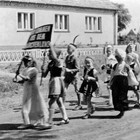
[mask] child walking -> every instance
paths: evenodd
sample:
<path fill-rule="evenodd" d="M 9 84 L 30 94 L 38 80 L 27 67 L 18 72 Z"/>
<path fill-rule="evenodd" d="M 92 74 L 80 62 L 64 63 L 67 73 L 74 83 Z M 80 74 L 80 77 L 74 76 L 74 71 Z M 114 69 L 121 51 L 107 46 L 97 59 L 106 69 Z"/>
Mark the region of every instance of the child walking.
<path fill-rule="evenodd" d="M 30 128 L 33 127 L 38 127 L 39 129 L 43 129 L 51 127 L 50 126 L 48 123 L 48 110 L 44 99 L 42 95 L 40 94 L 37 82 L 37 76 L 38 72 L 37 67 L 35 60 L 32 57 L 28 56 L 23 57 L 21 64 L 22 63 L 23 63 L 25 67 L 21 73 L 18 73 L 17 79 L 14 80 L 17 80 L 13 82 L 23 83 L 24 91 L 22 109 L 22 117 L 24 122 L 25 123 L 18 128 L 20 129 Z M 19 79 L 20 77 L 20 81 Z"/>
<path fill-rule="evenodd" d="M 117 62 L 117 61 L 113 53 L 113 47 L 110 45 L 108 45 L 106 49 L 106 53 L 105 64 L 101 66 L 101 69 L 104 70 L 105 68 L 106 72 L 106 80 L 107 81 L 103 82 L 107 84 L 107 89 L 109 96 L 109 100 L 107 104 L 110 106 L 112 106 L 112 95 L 111 90 L 109 84 L 110 79 L 111 75 L 111 72 L 113 67 Z"/>
<path fill-rule="evenodd" d="M 86 57 L 85 60 L 85 64 L 83 77 L 83 81 L 79 90 L 80 93 L 83 93 L 86 99 L 85 98 L 87 105 L 87 112 L 85 116 L 83 116 L 83 120 L 84 119 L 90 118 L 91 114 L 93 114 L 95 110 L 95 106 L 93 106 L 91 101 L 92 97 L 92 93 L 95 92 L 98 87 L 97 81 L 98 83 L 97 71 L 93 66 L 93 59 L 90 57 Z"/>
<path fill-rule="evenodd" d="M 77 93 L 77 98 L 78 100 L 77 105 L 74 110 L 77 110 L 82 109 L 81 103 L 81 99 L 80 94 L 78 91 L 78 80 L 77 73 L 79 72 L 78 63 L 75 55 L 74 54 L 77 46 L 73 44 L 69 44 L 67 50 L 68 55 L 66 56 L 65 63 L 65 68 L 66 66 L 64 76 L 65 77 L 64 80 L 66 90 L 66 92 L 70 84 L 73 84 L 75 89 L 76 95 Z M 66 100 L 65 98 L 66 94 L 64 97 L 64 101 Z"/>
<path fill-rule="evenodd" d="M 56 102 L 62 114 L 62 118 L 63 118 L 61 122 L 59 123 L 64 124 L 68 124 L 69 122 L 69 121 L 66 111 L 63 101 L 63 97 L 65 93 L 64 83 L 62 78 L 61 75 L 62 69 L 63 67 L 59 58 L 59 57 L 61 53 L 61 51 L 56 49 L 50 44 L 50 49 L 48 55 L 48 56 L 50 60 L 49 64 L 48 64 L 47 68 L 43 73 L 43 77 L 46 77 L 50 71 L 49 88 L 49 95 L 48 97 L 50 98 L 49 103 L 49 123 L 52 124 L 53 122 L 53 117 L 55 106 L 55 102 Z"/>
<path fill-rule="evenodd" d="M 138 76 L 140 72 L 140 65 L 139 58 L 138 54 L 137 54 L 134 52 L 133 51 L 132 44 L 128 44 L 128 46 L 126 48 L 126 59 L 125 60 L 128 65 L 129 65 L 133 72 L 136 78 L 137 80 L 138 78 Z M 137 101 L 135 105 L 134 106 L 134 107 L 139 108 L 140 107 L 140 103 L 139 98 L 140 100 L 138 89 L 139 91 L 139 84 L 138 86 L 136 85 L 132 85 L 134 86 L 129 86 L 129 90 L 133 90 L 136 95 L 137 99 Z"/>
<path fill-rule="evenodd" d="M 128 110 L 128 99 L 127 95 L 128 91 L 128 81 L 127 76 L 128 78 L 128 73 L 130 70 L 130 68 L 128 64 L 126 64 L 124 60 L 125 60 L 126 53 L 122 50 L 120 49 L 116 49 L 115 52 L 115 57 L 117 61 L 117 64 L 114 65 L 113 70 L 111 76 L 110 85 L 112 90 L 112 94 L 114 109 L 118 111 L 120 111 L 120 112 L 117 116 L 118 118 L 119 116 L 119 118 L 123 116 L 125 111 Z"/>

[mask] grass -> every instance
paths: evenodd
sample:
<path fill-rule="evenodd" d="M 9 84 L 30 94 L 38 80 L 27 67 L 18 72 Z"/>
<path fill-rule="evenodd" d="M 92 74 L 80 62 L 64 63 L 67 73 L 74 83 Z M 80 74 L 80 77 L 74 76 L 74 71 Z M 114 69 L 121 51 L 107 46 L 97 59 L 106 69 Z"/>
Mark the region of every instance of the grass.
<path fill-rule="evenodd" d="M 5 93 L 13 91 L 14 92 L 18 92 L 18 90 L 22 87 L 18 85 L 20 84 L 13 83 L 12 78 L 14 78 L 6 74 L 5 75 L 1 74 L 0 75 L 0 91 L 1 93 Z M 0 70 L 3 72 L 11 73 L 15 74 L 16 71 L 18 67 L 18 63 L 14 63 L 8 64 L 9 63 L 5 64 L 1 64 L 0 66 Z M 100 67 L 103 63 L 104 65 L 104 56 L 98 55 L 94 56 L 90 56 L 92 57 L 94 61 L 94 65 L 95 67 L 99 72 L 100 74 Z M 79 67 L 80 66 L 82 66 L 84 65 L 84 60 L 86 56 L 82 56 L 78 58 Z M 42 65 L 43 61 L 42 63 L 42 60 L 37 60 L 38 67 L 39 71 L 39 73 L 41 73 L 41 69 L 40 69 Z M 79 75 L 80 77 L 82 74 L 82 67 L 81 68 Z M 47 64 L 47 59 L 46 62 Z M 47 65 L 46 63 L 45 65 Z M 40 74 L 39 75 L 40 77 Z"/>

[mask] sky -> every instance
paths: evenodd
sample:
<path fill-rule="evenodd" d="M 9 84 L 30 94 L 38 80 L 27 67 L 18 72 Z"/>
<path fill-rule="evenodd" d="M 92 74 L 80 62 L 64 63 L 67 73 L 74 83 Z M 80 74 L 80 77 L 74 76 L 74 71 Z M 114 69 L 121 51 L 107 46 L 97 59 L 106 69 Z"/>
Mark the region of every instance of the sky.
<path fill-rule="evenodd" d="M 127 29 L 123 32 L 127 32 L 131 30 L 129 29 L 136 29 L 136 32 L 140 31 L 140 0 L 109 0 L 112 2 L 123 4 L 124 4 L 124 7 L 128 9 L 130 14 L 132 17 L 131 19 L 131 23 L 127 26 Z"/>

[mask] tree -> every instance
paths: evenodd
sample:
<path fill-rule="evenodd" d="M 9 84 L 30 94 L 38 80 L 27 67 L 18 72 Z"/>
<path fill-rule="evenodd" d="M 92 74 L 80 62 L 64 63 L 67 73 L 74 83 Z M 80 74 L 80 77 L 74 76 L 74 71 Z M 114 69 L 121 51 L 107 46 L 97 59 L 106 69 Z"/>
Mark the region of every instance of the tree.
<path fill-rule="evenodd" d="M 123 4 L 121 4 L 115 3 L 118 8 L 118 32 L 123 31 L 121 30 L 126 29 L 127 25 L 131 22 L 131 15 L 129 14 L 129 10 L 123 6 L 125 5 Z"/>

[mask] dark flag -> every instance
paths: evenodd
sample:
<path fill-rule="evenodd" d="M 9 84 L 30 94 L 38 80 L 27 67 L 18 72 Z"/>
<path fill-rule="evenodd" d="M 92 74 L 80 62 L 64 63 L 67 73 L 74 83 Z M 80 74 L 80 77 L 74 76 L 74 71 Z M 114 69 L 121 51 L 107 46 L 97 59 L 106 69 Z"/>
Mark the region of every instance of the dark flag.
<path fill-rule="evenodd" d="M 31 49 L 45 49 L 49 48 L 48 43 L 49 42 L 51 41 L 51 37 L 53 24 L 46 24 L 48 25 L 44 25 L 34 29 L 31 33 L 31 35 L 30 35 L 25 48 L 23 48 L 24 50 Z"/>

